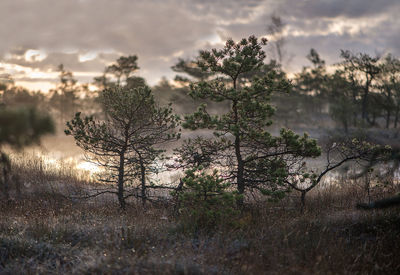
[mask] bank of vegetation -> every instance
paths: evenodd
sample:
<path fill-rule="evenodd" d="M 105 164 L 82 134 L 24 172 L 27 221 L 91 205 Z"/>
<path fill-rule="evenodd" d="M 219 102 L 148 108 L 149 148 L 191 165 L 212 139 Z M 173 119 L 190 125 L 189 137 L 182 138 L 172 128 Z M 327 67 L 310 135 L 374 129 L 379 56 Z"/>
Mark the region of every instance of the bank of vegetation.
<path fill-rule="evenodd" d="M 81 178 L 69 168 L 60 166 L 49 169 L 40 160 L 31 162 L 1 153 L 2 186 L 0 249 L 0 270 L 5 272 L 104 273 L 265 273 L 393 273 L 399 269 L 399 216 L 397 207 L 377 212 L 364 212 L 355 208 L 357 203 L 368 202 L 394 195 L 398 192 L 399 147 L 397 142 L 400 93 L 399 85 L 400 62 L 390 54 L 382 58 L 342 51 L 342 61 L 331 74 L 315 50 L 311 50 L 308 57 L 312 64 L 290 80 L 276 61 L 265 62 L 266 55 L 263 48 L 268 41 L 251 36 L 236 42 L 228 40 L 223 48 L 201 51 L 195 60 L 182 60 L 172 68 L 188 77 L 178 76 L 174 87 L 165 81 L 152 88 L 134 74 L 139 69 L 137 56 L 122 57 L 106 68 L 104 75 L 95 79 L 98 91 L 92 94 L 86 86 L 78 85 L 72 73 L 59 66 L 60 83 L 48 96 L 23 90 L 8 83 L 2 86 L 2 98 L 0 144 L 7 150 L 20 151 L 54 130 L 53 123 L 66 132 L 85 153 L 86 160 L 103 168 L 92 180 Z M 320 129 L 324 125 L 328 125 L 318 141 L 305 133 L 297 133 L 288 127 Z M 175 177 L 156 180 L 157 173 L 175 173 Z M 44 107 L 51 111 L 46 115 L 37 110 Z"/>

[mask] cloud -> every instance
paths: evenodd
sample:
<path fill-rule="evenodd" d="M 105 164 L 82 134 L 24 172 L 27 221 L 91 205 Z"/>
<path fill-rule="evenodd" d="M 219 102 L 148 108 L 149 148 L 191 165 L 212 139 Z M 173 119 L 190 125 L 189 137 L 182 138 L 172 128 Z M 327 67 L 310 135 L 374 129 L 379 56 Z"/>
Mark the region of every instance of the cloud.
<path fill-rule="evenodd" d="M 4 59 L 6 62 L 34 69 L 38 69 L 44 71 L 56 71 L 59 64 L 63 64 L 66 70 L 73 71 L 77 71 L 92 72 L 98 70 L 105 67 L 117 59 L 120 55 L 113 53 L 104 53 L 96 54 L 94 51 L 93 54 L 94 58 L 82 62 L 82 56 L 89 54 L 86 52 L 81 53 L 79 52 L 73 52 L 69 53 L 61 52 L 50 52 L 43 58 L 37 59 L 39 58 L 27 59 L 26 57 L 26 53 L 33 50 L 26 50 L 17 55 L 15 54 L 5 58 Z"/>
<path fill-rule="evenodd" d="M 251 2 L 245 5 L 234 5 L 236 1 L 216 1 L 215 5 L 199 2 L 167 0 L 163 1 L 96 0 L 80 1 L 75 0 L 65 1 L 41 0 L 31 1 L 23 0 L 19 1 L 1 0 L 0 5 L 0 15 L 3 21 L 3 26 L 0 32 L 1 37 L 13 37 L 8 41 L 1 43 L 8 49 L 15 45 L 26 48 L 40 48 L 51 51 L 80 50 L 113 50 L 123 53 L 136 53 L 147 56 L 156 55 L 167 55 L 176 52 L 178 48 L 189 48 L 212 33 L 216 25 L 215 19 L 232 20 L 236 18 L 247 18 L 250 11 L 245 6 L 252 6 Z M 201 13 L 200 7 L 204 7 Z"/>
<path fill-rule="evenodd" d="M 287 14 L 299 19 L 328 18 L 344 17 L 355 18 L 370 16 L 386 12 L 394 7 L 398 7 L 400 3 L 396 0 L 382 0 L 378 1 L 358 0 L 299 0 L 295 1 L 291 0 L 282 0 L 278 11 L 282 14 Z"/>
<path fill-rule="evenodd" d="M 63 62 L 72 69 L 88 70 L 96 68 L 95 62 L 89 62 L 77 63 L 77 55 L 90 51 L 103 52 L 113 52 L 118 56 L 122 55 L 135 54 L 139 55 L 139 61 L 151 67 L 159 66 L 168 67 L 160 57 L 171 56 L 180 51 L 191 51 L 203 40 L 213 34 L 214 23 L 209 21 L 203 21 L 193 16 L 193 11 L 181 9 L 178 1 L 171 0 L 161 1 L 92 0 L 82 1 L 73 0 L 67 1 L 39 0 L 33 1 L 23 0 L 19 1 L 3 0 L 0 3 L 0 15 L 2 22 L 0 29 L 0 37 L 5 37 L 0 46 L 0 56 L 12 52 L 12 54 L 23 54 L 25 49 L 39 49 L 48 52 L 48 57 L 43 61 L 25 65 L 43 68 L 50 67 Z M 105 65 L 97 61 L 97 70 L 102 71 Z M 9 60 L 20 64 L 25 61 Z M 72 51 L 77 54 L 67 54 Z M 149 64 L 150 59 L 155 63 Z"/>
<path fill-rule="evenodd" d="M 357 47 L 360 51 L 391 50 L 396 54 L 400 54 L 398 33 L 400 24 L 399 19 L 400 3 L 396 0 L 369 1 L 365 0 L 172 0 L 36 0 L 1 0 L 0 5 L 0 17 L 2 21 L 0 28 L 0 61 L 40 71 L 52 71 L 62 62 L 68 70 L 85 73 L 86 77 L 80 76 L 82 81 L 94 72 L 101 73 L 105 67 L 120 56 L 136 54 L 139 58 L 140 74 L 154 84 L 163 75 L 172 77 L 173 73 L 170 68 L 180 57 L 187 58 L 195 56 L 200 48 L 220 47 L 227 38 L 239 39 L 254 34 L 258 36 L 265 35 L 270 15 L 274 13 L 280 15 L 287 24 L 288 51 L 297 56 L 293 61 L 295 67 L 305 63 L 305 55 L 312 46 L 326 54 L 328 60 L 338 60 L 338 49 Z M 31 50 L 30 54 L 31 58 L 26 58 L 27 50 Z M 37 52 L 45 54 L 35 56 Z"/>

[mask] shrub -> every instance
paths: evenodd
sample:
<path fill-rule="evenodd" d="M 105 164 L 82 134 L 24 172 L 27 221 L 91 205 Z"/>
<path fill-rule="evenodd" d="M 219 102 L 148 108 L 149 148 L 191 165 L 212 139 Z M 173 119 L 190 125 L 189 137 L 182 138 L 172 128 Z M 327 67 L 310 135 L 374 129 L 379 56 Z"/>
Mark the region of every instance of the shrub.
<path fill-rule="evenodd" d="M 231 227 L 237 225 L 238 216 L 240 212 L 237 208 L 237 201 L 242 197 L 235 191 L 231 191 L 231 185 L 223 180 L 218 174 L 217 169 L 208 174 L 202 167 L 187 170 L 183 179 L 183 187 L 182 191 L 178 193 L 179 213 L 179 218 L 182 230 L 186 232 L 193 232 L 204 231 L 208 232 L 219 227 Z"/>

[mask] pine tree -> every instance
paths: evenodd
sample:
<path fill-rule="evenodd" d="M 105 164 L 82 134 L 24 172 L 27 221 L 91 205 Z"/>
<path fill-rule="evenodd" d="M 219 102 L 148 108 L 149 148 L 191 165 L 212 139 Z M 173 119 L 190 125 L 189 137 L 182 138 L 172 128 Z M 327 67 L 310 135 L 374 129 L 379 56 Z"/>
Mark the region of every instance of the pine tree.
<path fill-rule="evenodd" d="M 74 119 L 67 123 L 67 129 L 65 133 L 74 137 L 78 146 L 84 149 L 88 153 L 88 158 L 105 169 L 109 173 L 100 179 L 105 183 L 116 183 L 118 191 L 104 191 L 104 193 L 112 193 L 117 194 L 121 209 L 125 208 L 125 198 L 134 195 L 141 198 L 145 202 L 147 198 L 146 191 L 148 187 L 147 179 L 150 169 L 163 150 L 155 146 L 174 140 L 179 136 L 174 133 L 179 118 L 172 114 L 172 108 L 161 108 L 156 106 L 150 89 L 145 85 L 134 89 L 126 87 L 115 86 L 104 90 L 100 96 L 100 100 L 106 114 L 104 120 L 96 119 L 92 116 L 82 118 L 80 113 L 76 114 Z M 136 177 L 140 179 L 139 186 L 134 186 L 134 192 L 140 189 L 140 194 L 126 194 L 125 185 L 132 183 Z"/>
<path fill-rule="evenodd" d="M 190 95 L 194 98 L 208 99 L 215 102 L 230 103 L 230 108 L 228 112 L 217 115 L 208 114 L 206 105 L 201 105 L 195 113 L 186 116 L 183 126 L 192 130 L 201 129 L 214 129 L 214 137 L 218 150 L 213 152 L 212 157 L 215 166 L 219 168 L 225 180 L 236 184 L 239 194 L 244 194 L 246 190 L 253 191 L 257 190 L 264 194 L 279 198 L 285 190 L 285 179 L 293 174 L 290 168 L 291 163 L 298 161 L 305 157 L 315 157 L 320 155 L 320 150 L 315 141 L 306 135 L 300 136 L 290 130 L 282 129 L 279 137 L 274 137 L 265 129 L 272 124 L 271 118 L 274 113 L 274 109 L 270 104 L 270 97 L 273 92 L 287 92 L 291 84 L 283 78 L 277 77 L 277 73 L 273 70 L 261 77 L 256 74 L 264 65 L 265 53 L 261 48 L 267 43 L 266 39 L 259 40 L 252 35 L 247 39 L 243 39 L 237 43 L 232 40 L 227 41 L 224 48 L 220 50 L 201 51 L 198 60 L 198 64 L 204 71 L 217 75 L 213 80 L 201 81 L 191 85 Z M 245 75 L 252 75 L 256 76 L 244 84 L 239 84 L 238 80 Z"/>

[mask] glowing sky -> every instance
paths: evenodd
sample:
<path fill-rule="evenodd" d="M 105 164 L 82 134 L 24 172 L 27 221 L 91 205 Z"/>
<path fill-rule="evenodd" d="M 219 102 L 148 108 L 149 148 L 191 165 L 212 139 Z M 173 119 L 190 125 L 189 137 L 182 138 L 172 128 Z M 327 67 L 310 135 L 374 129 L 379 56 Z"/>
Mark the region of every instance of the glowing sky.
<path fill-rule="evenodd" d="M 340 48 L 366 52 L 370 54 L 392 52 L 395 56 L 400 56 L 400 1 L 395 0 L 226 0 L 35 0 L 0 0 L 0 74 L 10 73 L 18 84 L 33 88 L 46 90 L 52 87 L 57 76 L 55 70 L 58 64 L 63 63 L 66 69 L 72 71 L 81 82 L 91 82 L 94 76 L 100 75 L 106 66 L 122 55 L 136 54 L 139 58 L 140 74 L 151 84 L 155 84 L 162 76 L 173 77 L 174 73 L 170 68 L 180 58 L 192 58 L 200 48 L 220 47 L 227 38 L 239 39 L 254 34 L 258 36 L 265 36 L 271 14 L 279 14 L 286 24 L 285 33 L 287 37 L 287 53 L 286 68 L 293 71 L 298 70 L 307 63 L 305 57 L 311 47 L 315 48 L 329 64 L 339 61 Z"/>

